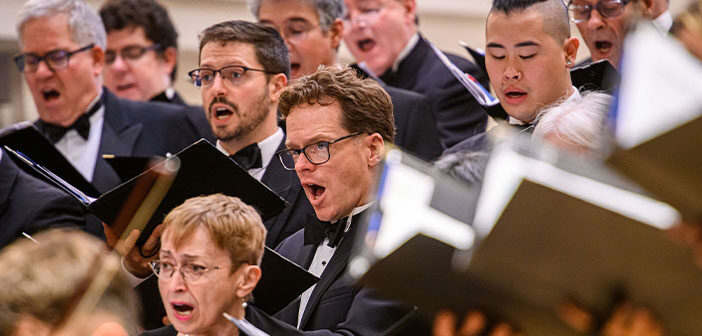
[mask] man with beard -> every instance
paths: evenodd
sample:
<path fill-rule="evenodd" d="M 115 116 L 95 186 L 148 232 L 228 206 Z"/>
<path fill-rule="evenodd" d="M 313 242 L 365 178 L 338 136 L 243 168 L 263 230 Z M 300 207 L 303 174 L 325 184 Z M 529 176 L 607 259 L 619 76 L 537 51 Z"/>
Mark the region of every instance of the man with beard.
<path fill-rule="evenodd" d="M 295 172 L 286 170 L 274 153 L 285 148 L 285 135 L 277 123 L 278 94 L 286 85 L 290 70 L 288 56 L 284 41 L 274 29 L 243 21 L 226 21 L 207 28 L 200 35 L 199 69 L 190 70 L 189 75 L 196 86 L 200 87 L 207 118 L 217 139 L 216 145 L 219 150 L 228 155 L 252 175 L 270 188 L 289 203 L 282 213 L 264 222 L 267 230 L 266 245 L 273 248 L 285 238 L 303 227 L 308 214 L 312 214 L 313 210 L 302 188 Z M 159 321 L 165 314 L 159 297 L 155 279 L 150 279 L 140 285 L 141 298 L 150 303 L 146 312 L 151 315 L 148 321 Z M 145 277 L 152 274 L 145 260 L 131 260 L 125 257 L 125 266 L 134 276 Z"/>

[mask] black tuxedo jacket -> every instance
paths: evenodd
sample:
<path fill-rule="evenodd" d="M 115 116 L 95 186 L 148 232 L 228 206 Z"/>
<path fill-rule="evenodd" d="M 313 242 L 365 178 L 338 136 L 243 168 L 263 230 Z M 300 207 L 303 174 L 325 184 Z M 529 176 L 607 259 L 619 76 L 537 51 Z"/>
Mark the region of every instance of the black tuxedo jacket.
<path fill-rule="evenodd" d="M 425 96 L 418 93 L 389 86 L 383 85 L 390 96 L 393 104 L 395 125 L 396 129 L 395 140 L 396 145 L 405 149 L 418 156 L 426 161 L 430 161 L 440 156 L 444 149 L 438 134 L 432 108 Z"/>
<path fill-rule="evenodd" d="M 405 59 L 401 61 L 396 72 L 389 70 L 380 77 L 388 85 L 420 93 L 426 95 L 432 106 L 440 139 L 445 148 L 451 147 L 455 144 L 475 134 L 485 131 L 487 114 L 467 90 L 458 81 L 441 61 L 421 34 L 418 42 Z M 456 55 L 445 53 L 452 62 L 462 70 L 475 78 L 487 88 L 489 84 L 486 75 L 481 72 L 477 66 L 465 59 Z"/>
<path fill-rule="evenodd" d="M 176 91 L 170 99 L 164 91 L 150 100 L 154 102 L 162 102 L 182 106 L 192 123 L 196 127 L 200 137 L 207 139 L 210 142 L 214 144 L 216 140 L 212 131 L 212 129 L 206 117 L 203 107 L 199 106 L 188 105 L 180 96 Z"/>
<path fill-rule="evenodd" d="M 246 319 L 262 330 L 272 335 L 359 335 L 368 336 L 385 334 L 401 328 L 407 320 L 414 316 L 414 308 L 382 298 L 374 290 L 357 285 L 346 271 L 354 243 L 360 215 L 356 215 L 349 231 L 341 242 L 312 292 L 300 324 L 300 329 L 296 329 L 300 298 L 293 302 L 273 317 L 261 311 L 253 305 L 247 306 Z M 281 243 L 277 250 L 280 254 L 308 270 L 318 246 L 313 244 L 304 245 L 304 229 L 294 234 Z"/>
<path fill-rule="evenodd" d="M 22 231 L 30 235 L 47 228 L 57 226 L 73 226 L 84 228 L 85 224 L 84 217 L 85 210 L 75 199 L 53 186 L 26 173 L 17 167 L 7 152 L 3 151 L 0 160 L 0 249 L 23 235 Z"/>
<path fill-rule="evenodd" d="M 191 144 L 200 138 L 196 127 L 190 120 L 184 110 L 180 107 L 168 104 L 151 102 L 138 102 L 119 98 L 103 87 L 104 120 L 97 160 L 92 181 L 93 185 L 102 193 L 110 190 L 122 182 L 116 173 L 102 157 L 103 154 L 114 154 L 120 156 L 166 156 L 167 153 L 174 154 Z"/>
<path fill-rule="evenodd" d="M 308 214 L 314 214 L 314 211 L 306 196 L 295 171 L 287 171 L 275 154 L 267 167 L 261 181 L 289 204 L 280 214 L 263 223 L 268 231 L 266 239 L 266 246 L 274 248 L 280 244 L 284 239 L 303 228 Z M 277 151 L 285 149 L 285 137 L 279 145 Z"/>

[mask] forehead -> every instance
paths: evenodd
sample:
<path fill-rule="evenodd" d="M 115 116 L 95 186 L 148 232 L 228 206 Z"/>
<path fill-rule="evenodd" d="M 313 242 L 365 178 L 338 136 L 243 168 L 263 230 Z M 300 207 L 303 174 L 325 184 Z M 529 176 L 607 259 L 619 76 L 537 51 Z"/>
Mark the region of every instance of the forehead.
<path fill-rule="evenodd" d="M 508 14 L 501 12 L 491 12 L 488 17 L 486 25 L 486 40 L 488 44 L 492 42 L 501 44 L 506 47 L 518 43 L 528 41 L 541 42 L 548 38 L 553 39 L 549 34 L 544 31 L 543 26 L 544 20 L 542 15 L 536 9 L 526 9 L 519 11 L 515 11 Z"/>
<path fill-rule="evenodd" d="M 315 24 L 319 23 L 318 12 L 311 2 L 302 0 L 262 0 L 258 14 L 260 23 L 272 23 L 277 24 L 300 21 L 306 21 Z"/>
<path fill-rule="evenodd" d="M 154 42 L 150 40 L 146 36 L 144 29 L 140 26 L 131 26 L 123 29 L 116 30 L 112 30 L 107 33 L 107 38 L 108 48 L 119 47 L 129 45 L 135 45 L 150 44 Z"/>
<path fill-rule="evenodd" d="M 200 59 L 201 59 L 200 64 L 201 67 L 207 66 L 208 67 L 218 68 L 230 65 L 240 65 L 260 69 L 261 65 L 258 61 L 255 52 L 254 46 L 248 43 L 238 42 L 227 42 L 223 43 L 219 41 L 209 41 L 202 49 Z"/>
<path fill-rule="evenodd" d="M 226 252 L 216 246 L 215 242 L 212 238 L 208 231 L 203 228 L 198 227 L 188 236 L 183 239 L 180 244 L 176 244 L 172 231 L 168 228 L 164 231 L 161 239 L 162 251 L 168 252 L 173 256 L 179 256 L 183 255 L 194 256 L 216 257 L 222 255 L 226 256 Z"/>
<path fill-rule="evenodd" d="M 300 147 L 316 141 L 327 140 L 343 135 L 344 130 L 341 124 L 341 106 L 337 101 L 327 106 L 317 104 L 293 107 L 286 118 L 287 133 L 286 144 L 290 148 Z"/>
<path fill-rule="evenodd" d="M 45 50 L 66 49 L 76 48 L 77 44 L 72 38 L 67 14 L 61 13 L 33 18 L 25 22 L 21 28 L 21 34 L 22 48 L 23 52 L 33 52 Z"/>
<path fill-rule="evenodd" d="M 348 7 L 349 6 L 356 6 L 361 7 L 370 6 L 374 6 L 387 4 L 394 1 L 399 1 L 397 0 L 344 0 Z"/>

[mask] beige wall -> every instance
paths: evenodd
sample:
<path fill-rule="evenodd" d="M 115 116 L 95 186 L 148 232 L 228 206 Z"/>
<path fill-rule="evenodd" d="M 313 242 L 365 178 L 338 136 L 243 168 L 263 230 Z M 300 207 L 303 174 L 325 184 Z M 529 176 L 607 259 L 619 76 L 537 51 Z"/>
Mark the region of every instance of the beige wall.
<path fill-rule="evenodd" d="M 197 66 L 197 34 L 206 27 L 220 21 L 235 19 L 252 20 L 252 16 L 248 11 L 244 0 L 160 0 L 169 10 L 179 32 L 180 57 L 179 64 L 179 75 L 175 86 L 185 97 L 188 102 L 200 104 L 199 91 L 188 83 L 185 78 L 185 73 Z M 480 47 L 484 46 L 484 22 L 492 0 L 417 0 L 421 31 L 433 42 L 442 49 L 462 55 L 466 55 L 456 43 L 462 40 L 472 46 Z M 17 37 L 15 30 L 15 16 L 24 0 L 0 0 L 0 55 L 0 59 L 3 63 L 0 68 L 4 80 L 14 83 L 21 82 L 21 85 L 0 86 L 0 90 L 10 90 L 11 101 L 0 101 L 0 127 L 15 121 L 36 118 L 36 113 L 30 96 L 24 82 L 13 65 L 7 66 L 8 58 L 18 52 Z M 672 1 L 671 7 L 676 11 L 683 7 L 688 0 Z M 350 61 L 351 57 L 346 49 L 341 48 L 341 61 Z M 588 56 L 587 48 L 582 46 L 579 53 L 581 59 Z M 103 2 L 100 0 L 87 0 L 97 8 Z M 5 92 L 0 92 L 0 97 L 9 96 Z M 577 34 L 577 28 L 572 30 Z"/>

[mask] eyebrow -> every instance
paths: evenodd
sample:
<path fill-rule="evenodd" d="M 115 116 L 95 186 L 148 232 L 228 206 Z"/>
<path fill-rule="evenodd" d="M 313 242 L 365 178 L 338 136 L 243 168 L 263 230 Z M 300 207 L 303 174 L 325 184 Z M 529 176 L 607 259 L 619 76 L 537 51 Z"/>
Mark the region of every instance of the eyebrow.
<path fill-rule="evenodd" d="M 539 46 L 541 45 L 533 41 L 524 41 L 526 42 L 521 42 L 514 45 L 515 48 L 526 47 Z M 497 43 L 491 42 L 486 45 L 486 48 L 497 48 L 504 49 L 506 48 L 502 45 Z"/>

